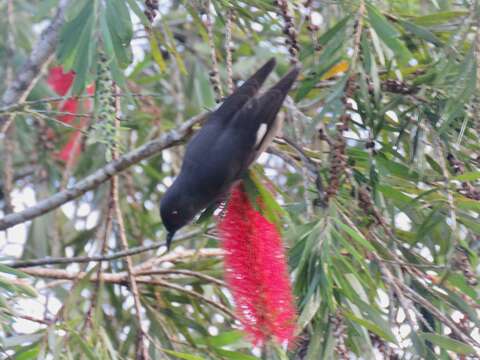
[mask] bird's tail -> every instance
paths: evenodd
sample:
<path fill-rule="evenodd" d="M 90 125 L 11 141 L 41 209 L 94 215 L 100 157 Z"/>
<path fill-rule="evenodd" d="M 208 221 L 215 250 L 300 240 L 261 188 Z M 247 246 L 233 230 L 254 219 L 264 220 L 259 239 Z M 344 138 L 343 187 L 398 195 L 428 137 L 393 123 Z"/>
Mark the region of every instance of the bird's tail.
<path fill-rule="evenodd" d="M 260 101 L 262 101 L 262 98 L 267 98 L 267 101 L 269 101 L 271 97 L 280 96 L 276 102 L 277 103 L 282 104 L 285 98 L 289 91 L 299 74 L 300 70 L 300 66 L 296 66 L 291 70 L 281 79 L 273 86 L 268 90 L 260 97 Z"/>
<path fill-rule="evenodd" d="M 277 115 L 288 93 L 299 74 L 300 70 L 300 67 L 296 67 L 291 70 L 279 81 L 258 98 L 256 106 L 257 110 L 255 117 L 260 122 L 266 124 L 267 130 L 262 138 L 257 141 L 255 154 L 251 161 L 253 161 L 263 152 L 277 134 L 282 125 L 283 119 L 282 117 Z"/>
<path fill-rule="evenodd" d="M 274 68 L 276 64 L 275 58 L 271 58 L 247 80 L 231 95 L 226 99 L 220 107 L 216 110 L 215 115 L 217 115 L 224 119 L 229 119 L 248 102 L 251 98 L 255 96 L 259 89 L 265 81 Z"/>

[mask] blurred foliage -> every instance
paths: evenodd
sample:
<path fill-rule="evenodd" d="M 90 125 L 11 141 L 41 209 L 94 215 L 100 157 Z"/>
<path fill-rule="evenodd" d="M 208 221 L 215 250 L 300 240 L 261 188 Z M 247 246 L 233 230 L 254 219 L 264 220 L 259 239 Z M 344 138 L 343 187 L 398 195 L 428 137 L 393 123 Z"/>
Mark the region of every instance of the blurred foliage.
<path fill-rule="evenodd" d="M 151 359 L 472 359 L 480 357 L 478 258 L 480 243 L 479 96 L 480 10 L 477 0 L 440 0 L 314 1 L 289 1 L 303 73 L 285 106 L 284 136 L 291 141 L 276 141 L 255 169 L 256 181 L 275 191 L 275 197 L 266 195 L 273 212 L 280 214 L 298 308 L 298 341 L 286 349 L 272 343 L 254 351 L 234 320 L 211 303 L 233 309 L 231 298 L 222 283 L 222 262 L 218 252 L 200 252 L 220 247 L 211 218 L 186 228 L 182 240 L 174 241 L 173 258 L 162 258 L 164 248 L 133 256 L 135 266 L 158 260 L 151 283 L 139 284 Z M 227 93 L 225 39 L 227 11 L 233 14 L 232 40 L 234 81 L 244 79 L 272 55 L 278 59 L 276 78 L 288 70 L 290 54 L 283 29 L 285 22 L 278 5 L 270 0 L 159 1 L 159 10 L 152 24 L 144 13 L 146 3 L 138 0 L 72 0 L 59 36 L 55 63 L 77 73 L 70 95 L 84 97 L 86 85 L 97 82 L 101 56 L 105 56 L 112 78 L 121 89 L 121 152 L 132 150 L 199 113 L 216 107 L 210 81 L 212 40 L 216 50 L 222 86 Z M 42 267 L 88 272 L 83 280 L 49 280 L 0 265 L 0 357 L 19 359 L 135 359 L 138 326 L 131 293 L 126 285 L 88 281 L 99 270 L 96 262 Z M 86 141 L 80 157 L 67 167 L 52 155 L 64 145 L 73 130 L 56 120 L 55 95 L 42 80 L 31 90 L 26 105 L 15 114 L 13 165 L 15 205 L 18 211 L 26 192 L 45 199 L 106 164 L 106 141 Z M 21 259 L 100 254 L 109 200 L 108 183 L 61 208 L 30 222 L 23 242 L 22 231 L 10 230 L 0 235 L 0 253 L 5 264 L 12 262 L 11 247 L 21 247 Z M 164 241 L 165 235 L 158 213 L 159 200 L 179 169 L 183 148 L 178 146 L 137 164 L 120 176 L 121 204 L 130 248 Z M 9 29 L 5 18 L 0 19 L 0 63 L 7 63 L 6 34 L 13 31 L 15 46 L 13 65 L 17 71 L 59 3 L 55 0 L 32 1 L 14 0 L 13 28 Z M 106 240 L 107 253 L 120 250 L 116 224 Z M 121 258 L 103 263 L 105 273 L 126 271 Z M 205 15 L 210 3 L 214 40 L 209 38 Z M 0 79 L 6 78 L 6 67 L 0 67 Z M 0 9 L 4 14 L 7 1 L 2 1 Z"/>

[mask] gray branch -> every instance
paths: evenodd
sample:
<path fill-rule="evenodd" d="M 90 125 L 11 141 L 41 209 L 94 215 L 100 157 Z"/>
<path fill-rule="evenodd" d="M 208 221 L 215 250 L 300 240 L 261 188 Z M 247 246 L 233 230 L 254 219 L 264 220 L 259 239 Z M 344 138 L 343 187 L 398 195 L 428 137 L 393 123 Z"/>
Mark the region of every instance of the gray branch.
<path fill-rule="evenodd" d="M 12 82 L 7 88 L 0 102 L 2 106 L 10 106 L 25 101 L 31 90 L 38 80 L 44 67 L 49 63 L 53 56 L 58 40 L 59 33 L 65 19 L 65 11 L 71 0 L 60 0 L 56 14 L 50 24 L 42 33 L 39 40 L 35 45 L 26 61 L 15 77 Z M 0 117 L 0 133 L 5 132 L 8 127 L 11 120 L 11 116 Z"/>
<path fill-rule="evenodd" d="M 102 168 L 78 182 L 73 186 L 46 199 L 39 201 L 36 205 L 19 212 L 7 215 L 2 219 L 0 219 L 0 231 L 30 220 L 46 213 L 72 200 L 97 187 L 101 184 L 109 179 L 114 175 L 143 160 L 169 147 L 176 145 L 184 138 L 189 135 L 193 126 L 203 120 L 207 115 L 201 114 L 183 123 L 177 130 L 173 130 L 164 134 L 159 138 L 149 142 L 138 148 L 107 164 Z"/>

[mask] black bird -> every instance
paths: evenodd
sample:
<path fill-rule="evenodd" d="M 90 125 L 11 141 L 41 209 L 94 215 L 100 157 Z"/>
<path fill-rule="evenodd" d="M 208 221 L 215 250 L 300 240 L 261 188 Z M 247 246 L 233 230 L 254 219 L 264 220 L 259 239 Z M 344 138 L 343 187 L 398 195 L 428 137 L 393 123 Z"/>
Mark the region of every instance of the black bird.
<path fill-rule="evenodd" d="M 234 183 L 240 179 L 251 164 L 269 144 L 281 124 L 281 118 L 276 116 L 287 94 L 298 75 L 300 69 L 295 67 L 276 84 L 259 97 L 254 97 L 259 89 L 275 66 L 276 60 L 272 58 L 231 95 L 224 102 L 217 110 L 210 114 L 205 124 L 188 143 L 180 173 L 161 199 L 160 210 L 163 223 L 167 230 L 167 247 L 169 248 L 175 232 L 192 220 L 197 213 L 225 197 Z"/>

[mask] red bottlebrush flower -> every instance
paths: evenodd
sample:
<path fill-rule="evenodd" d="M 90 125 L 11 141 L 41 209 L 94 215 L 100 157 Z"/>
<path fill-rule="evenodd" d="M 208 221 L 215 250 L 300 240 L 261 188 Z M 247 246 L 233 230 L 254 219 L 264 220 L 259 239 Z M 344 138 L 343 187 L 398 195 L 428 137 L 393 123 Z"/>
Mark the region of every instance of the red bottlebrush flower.
<path fill-rule="evenodd" d="M 65 123 L 70 123 L 74 121 L 76 117 L 77 108 L 78 104 L 78 100 L 75 98 L 69 98 L 64 101 L 60 107 L 59 111 L 61 112 L 70 113 L 68 114 L 63 114 L 59 116 L 58 117 L 58 121 L 59 120 Z"/>
<path fill-rule="evenodd" d="M 294 339 L 295 320 L 296 314 L 286 261 L 280 235 L 274 224 L 270 223 L 251 205 L 242 185 L 238 185 L 233 190 L 229 201 L 227 205 L 225 217 L 219 221 L 218 227 L 226 254 L 225 258 L 226 280 L 234 297 L 237 314 L 245 329 L 253 337 L 254 344 L 262 344 L 268 339 L 274 337 L 278 342 L 290 341 Z"/>
<path fill-rule="evenodd" d="M 82 133 L 79 131 L 75 131 L 74 133 L 70 134 L 69 139 L 63 147 L 59 153 L 55 154 L 55 157 L 61 160 L 66 163 L 69 162 L 70 159 L 75 158 L 80 154 L 81 148 L 81 139 Z"/>
<path fill-rule="evenodd" d="M 50 69 L 47 79 L 47 83 L 58 95 L 63 96 L 68 92 L 75 78 L 75 72 L 72 71 L 65 73 L 60 65 Z M 69 139 L 59 152 L 54 154 L 54 157 L 67 163 L 73 160 L 79 156 L 81 151 L 81 131 L 77 131 L 72 134 L 70 134 Z M 79 104 L 78 98 L 74 97 L 70 97 L 59 105 L 59 111 L 67 114 L 58 115 L 57 119 L 62 122 L 70 124 L 75 120 Z M 83 101 L 83 107 L 86 109 L 90 109 L 92 105 L 92 100 L 88 98 Z M 95 91 L 95 85 L 89 85 L 86 89 L 87 95 L 93 95 Z M 82 129 L 88 122 L 83 119 L 77 127 L 78 129 Z"/>
<path fill-rule="evenodd" d="M 75 75 L 75 71 L 70 71 L 64 74 L 63 67 L 59 66 L 50 69 L 48 75 L 47 82 L 50 86 L 58 95 L 63 96 L 67 93 L 69 89 L 73 82 Z"/>
<path fill-rule="evenodd" d="M 86 87 L 86 91 L 88 95 L 94 95 L 95 93 L 95 85 L 93 84 L 91 85 L 90 85 Z"/>

